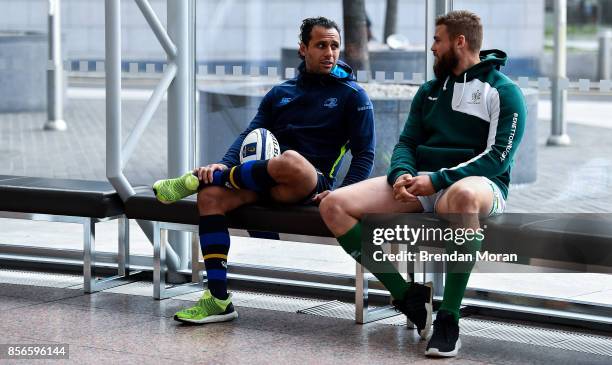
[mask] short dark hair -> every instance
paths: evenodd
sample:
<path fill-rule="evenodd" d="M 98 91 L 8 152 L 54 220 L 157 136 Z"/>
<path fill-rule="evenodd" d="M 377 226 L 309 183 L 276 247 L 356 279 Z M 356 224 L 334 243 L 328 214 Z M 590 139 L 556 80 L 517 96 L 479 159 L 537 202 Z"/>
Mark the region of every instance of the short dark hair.
<path fill-rule="evenodd" d="M 311 38 L 312 29 L 316 26 L 320 26 L 328 29 L 335 28 L 340 35 L 340 29 L 336 22 L 332 20 L 322 17 L 304 18 L 300 27 L 300 33 L 299 37 L 301 42 L 308 46 L 309 42 Z"/>
<path fill-rule="evenodd" d="M 452 11 L 444 15 L 439 16 L 436 20 L 436 26 L 445 25 L 448 33 L 451 40 L 456 38 L 460 35 L 464 35 L 468 45 L 468 49 L 473 52 L 477 52 L 481 49 L 483 37 L 483 29 L 480 17 L 474 13 L 464 10 L 460 10 L 456 11 Z"/>

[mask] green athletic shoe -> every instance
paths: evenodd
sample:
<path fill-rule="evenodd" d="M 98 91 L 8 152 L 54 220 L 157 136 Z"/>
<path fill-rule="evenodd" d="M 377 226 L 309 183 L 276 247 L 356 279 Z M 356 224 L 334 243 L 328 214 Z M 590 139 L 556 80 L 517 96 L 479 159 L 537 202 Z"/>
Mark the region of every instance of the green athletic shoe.
<path fill-rule="evenodd" d="M 210 292 L 210 290 L 206 290 L 201 298 L 195 306 L 181 310 L 175 314 L 174 319 L 181 322 L 200 324 L 229 321 L 238 317 L 238 314 L 235 310 L 231 302 L 232 295 L 230 294 L 227 299 L 221 300 L 214 297 Z"/>
<path fill-rule="evenodd" d="M 190 172 L 188 172 L 180 177 L 172 179 L 159 180 L 154 183 L 152 187 L 157 199 L 164 204 L 169 204 L 196 193 L 199 185 L 199 179 Z"/>

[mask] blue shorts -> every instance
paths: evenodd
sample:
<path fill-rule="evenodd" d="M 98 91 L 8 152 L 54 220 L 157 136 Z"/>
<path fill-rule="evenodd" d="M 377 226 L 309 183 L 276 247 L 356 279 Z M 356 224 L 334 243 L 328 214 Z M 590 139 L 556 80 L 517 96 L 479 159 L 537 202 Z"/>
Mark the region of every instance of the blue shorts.
<path fill-rule="evenodd" d="M 333 179 L 326 177 L 323 173 L 316 169 L 317 177 L 317 181 L 316 185 L 312 191 L 305 197 L 301 200 L 294 204 L 301 205 L 311 205 L 316 204 L 311 200 L 318 194 L 322 192 L 327 190 L 331 190 L 333 186 Z M 265 203 L 263 204 L 270 203 L 274 204 L 278 203 L 270 195 L 269 191 L 259 193 L 260 202 Z"/>
<path fill-rule="evenodd" d="M 317 183 L 315 187 L 311 193 L 305 198 L 299 204 L 308 205 L 314 204 L 311 200 L 318 194 L 322 192 L 327 190 L 331 190 L 333 186 L 333 179 L 326 177 L 323 173 L 316 169 L 317 177 Z"/>

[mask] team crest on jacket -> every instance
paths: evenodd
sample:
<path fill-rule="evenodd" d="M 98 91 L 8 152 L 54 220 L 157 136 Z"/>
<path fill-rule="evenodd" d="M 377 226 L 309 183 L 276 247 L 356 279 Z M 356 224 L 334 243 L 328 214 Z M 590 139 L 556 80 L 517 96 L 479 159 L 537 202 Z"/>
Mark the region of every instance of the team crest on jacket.
<path fill-rule="evenodd" d="M 481 100 L 481 94 L 480 90 L 476 90 L 476 91 L 472 93 L 471 105 L 472 104 L 480 104 Z"/>
<path fill-rule="evenodd" d="M 323 106 L 329 108 L 334 108 L 338 106 L 338 103 L 337 98 L 329 98 L 324 102 Z"/>

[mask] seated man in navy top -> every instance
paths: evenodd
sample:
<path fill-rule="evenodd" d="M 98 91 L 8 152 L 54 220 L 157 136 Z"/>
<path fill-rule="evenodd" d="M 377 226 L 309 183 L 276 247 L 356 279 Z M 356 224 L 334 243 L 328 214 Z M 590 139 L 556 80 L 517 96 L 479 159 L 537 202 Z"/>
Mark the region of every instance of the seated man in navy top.
<path fill-rule="evenodd" d="M 351 68 L 339 60 L 340 40 L 339 28 L 335 22 L 322 17 L 305 19 L 301 26 L 299 55 L 304 60 L 299 67 L 298 76 L 272 88 L 264 97 L 254 118 L 246 130 L 242 132 L 219 162 L 195 169 L 179 178 L 157 181 L 153 187 L 160 202 L 171 203 L 199 191 L 197 200 L 200 217 L 200 242 L 207 272 L 208 288 L 196 306 L 179 311 L 174 318 L 180 322 L 207 323 L 232 320 L 237 317 L 227 290 L 227 257 L 230 241 L 225 213 L 242 205 L 253 203 L 263 199 L 289 204 L 317 203 L 332 189 L 345 152 L 350 149 L 353 157 L 347 173 L 340 186 L 344 186 L 367 179 L 373 167 L 375 143 L 372 103 L 364 90 L 356 83 Z M 239 152 L 244 139 L 253 129 L 264 128 L 276 135 L 282 154 L 267 160 L 248 161 L 240 165 Z"/>

